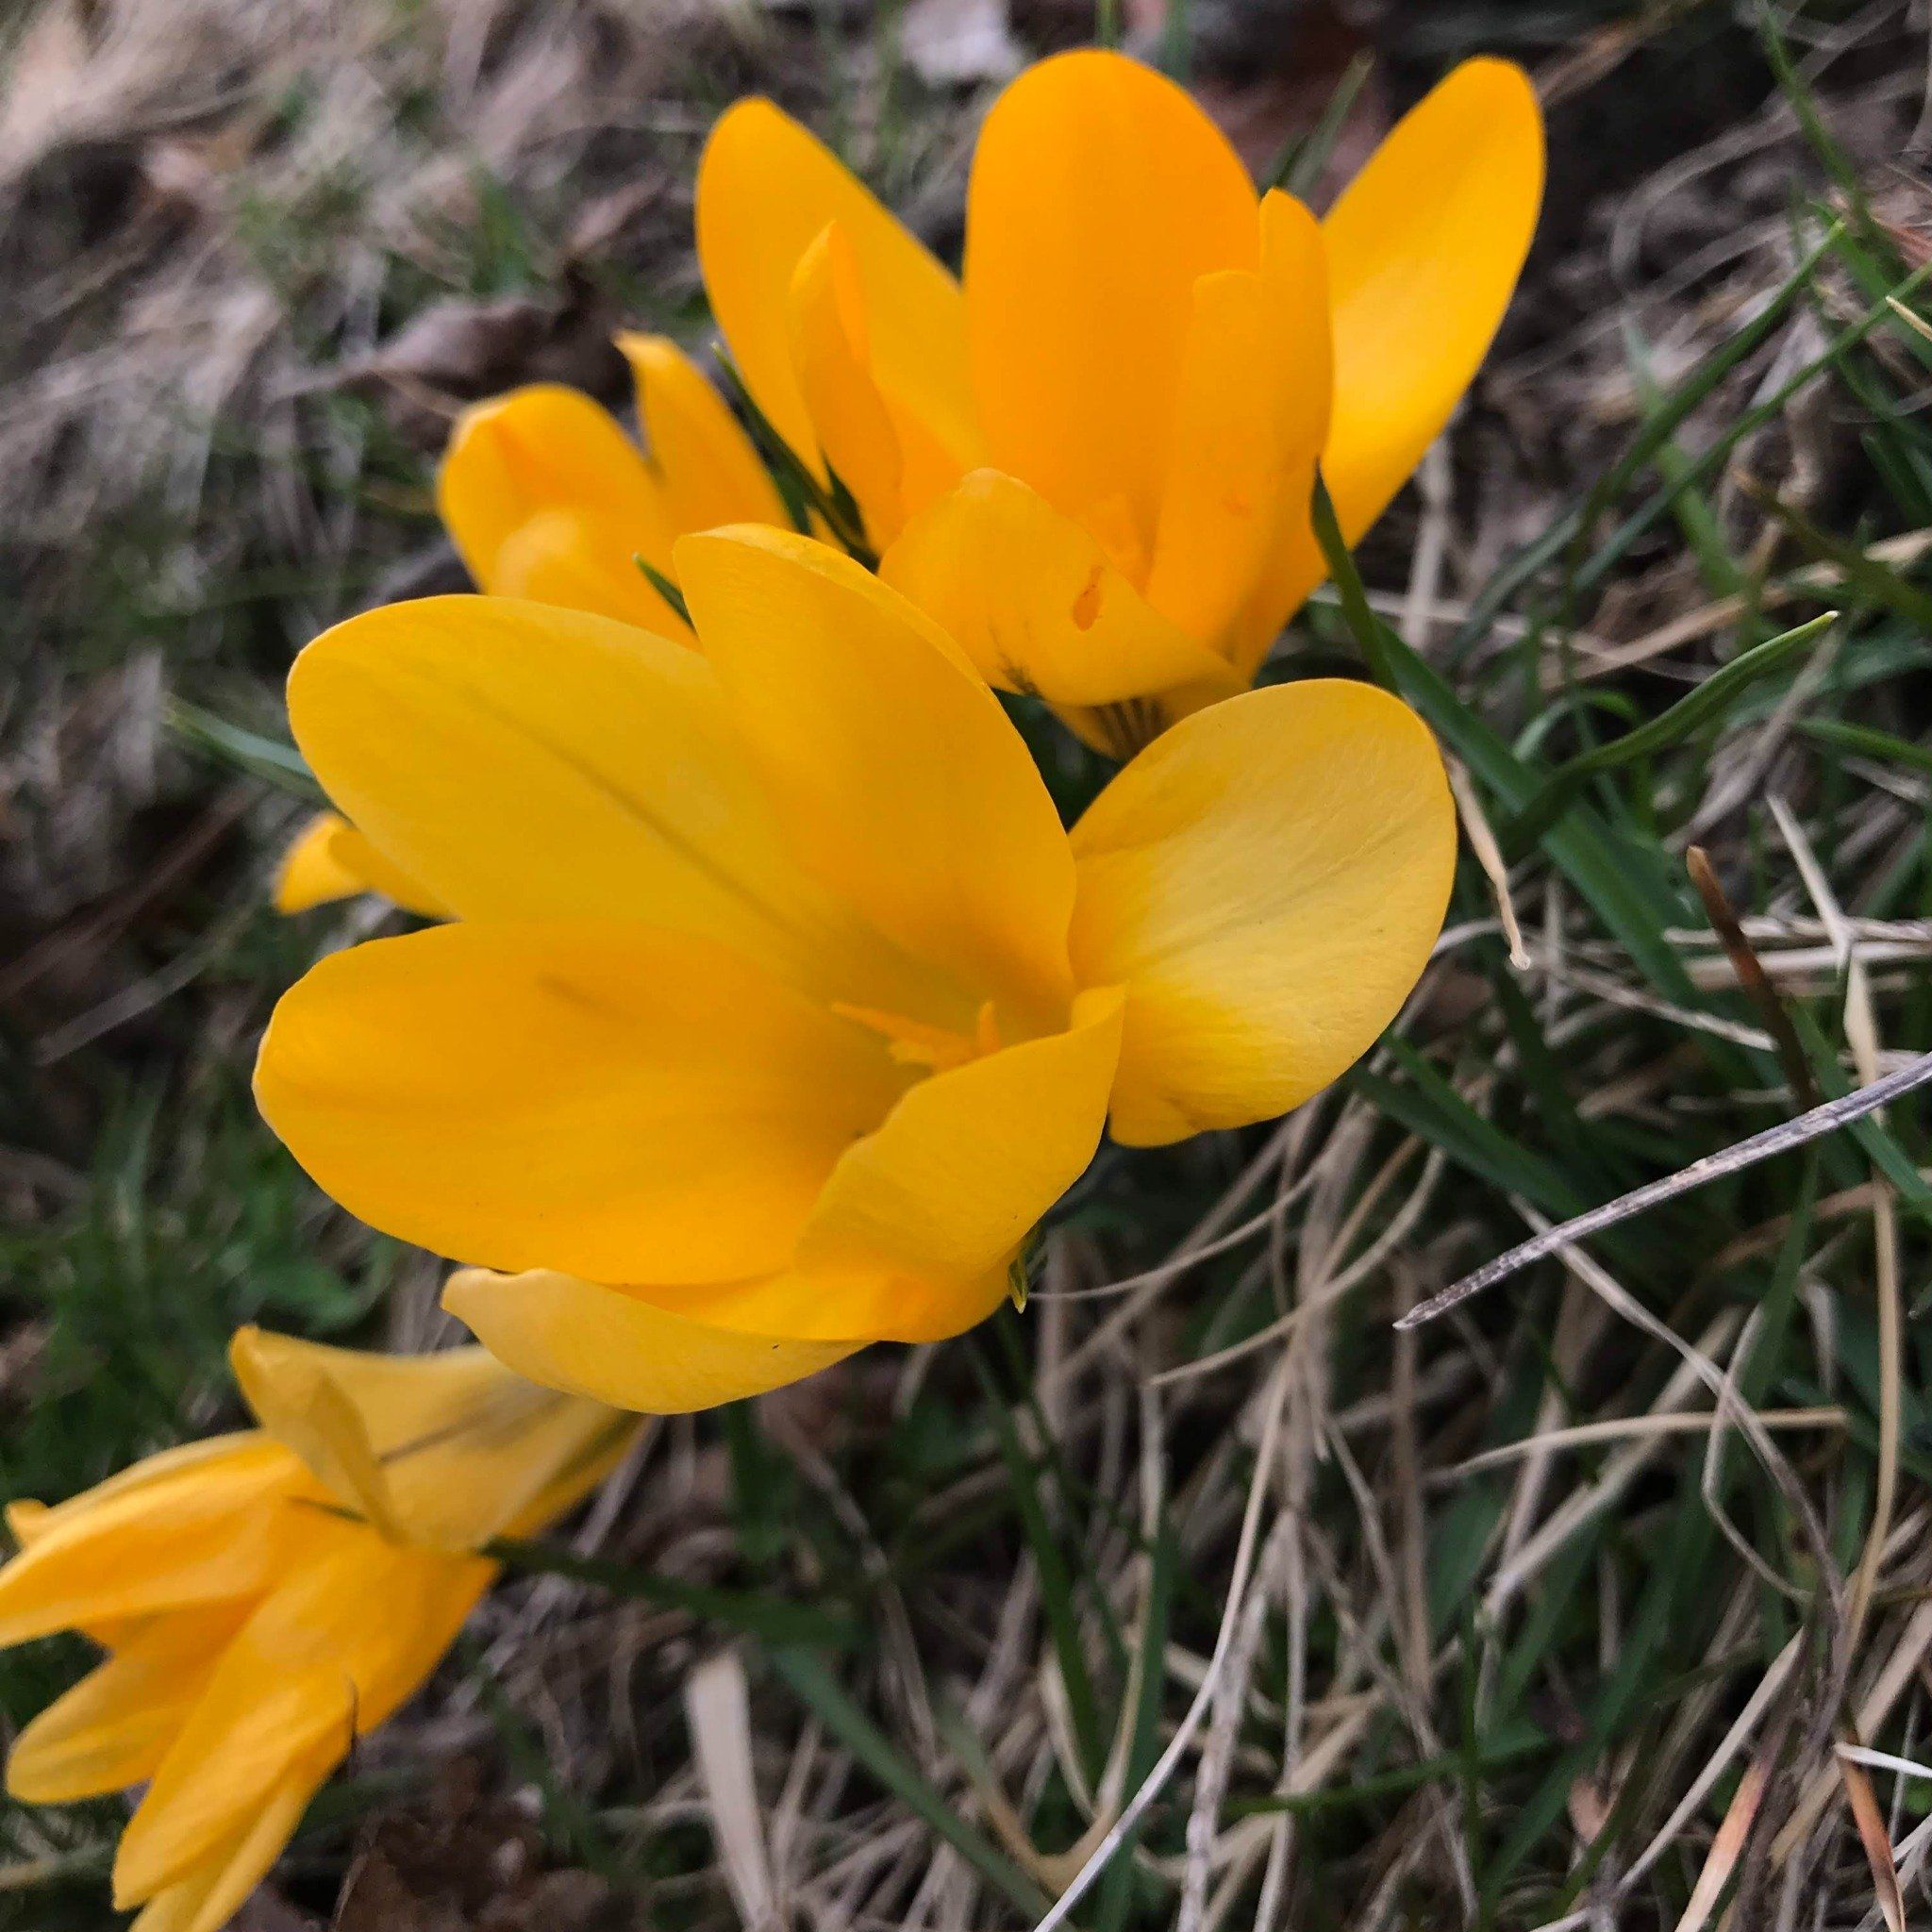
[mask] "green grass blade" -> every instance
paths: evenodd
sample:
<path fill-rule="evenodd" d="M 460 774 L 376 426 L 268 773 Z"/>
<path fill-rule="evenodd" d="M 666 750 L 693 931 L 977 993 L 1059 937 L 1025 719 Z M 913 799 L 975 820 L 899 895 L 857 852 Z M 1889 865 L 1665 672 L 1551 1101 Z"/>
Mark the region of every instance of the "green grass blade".
<path fill-rule="evenodd" d="M 1535 844 L 1564 812 L 1591 777 L 1668 749 L 1705 724 L 1720 719 L 1740 693 L 1755 682 L 1777 671 L 1834 625 L 1841 613 L 1831 609 L 1746 651 L 1715 671 L 1673 706 L 1641 726 L 1581 754 L 1557 769 L 1510 824 L 1505 836 L 1505 850 L 1520 852 Z"/>

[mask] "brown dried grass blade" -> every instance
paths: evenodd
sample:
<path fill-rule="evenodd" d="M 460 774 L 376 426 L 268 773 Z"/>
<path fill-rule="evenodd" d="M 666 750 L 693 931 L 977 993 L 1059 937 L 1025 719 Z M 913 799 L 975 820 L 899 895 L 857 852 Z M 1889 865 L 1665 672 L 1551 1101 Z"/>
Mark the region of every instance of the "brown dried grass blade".
<path fill-rule="evenodd" d="M 1841 1748 L 1835 1756 L 1860 1840 L 1873 1873 L 1877 1906 L 1890 1932 L 1904 1932 L 1905 1920 L 1902 1893 L 1885 1820 L 1864 1767 L 1846 1756 Z"/>
<path fill-rule="evenodd" d="M 1769 1766 L 1762 1751 L 1748 1764 L 1711 1843 L 1707 1858 L 1674 1932 L 1699 1932 L 1708 1920 L 1743 1855 L 1768 1779 Z"/>

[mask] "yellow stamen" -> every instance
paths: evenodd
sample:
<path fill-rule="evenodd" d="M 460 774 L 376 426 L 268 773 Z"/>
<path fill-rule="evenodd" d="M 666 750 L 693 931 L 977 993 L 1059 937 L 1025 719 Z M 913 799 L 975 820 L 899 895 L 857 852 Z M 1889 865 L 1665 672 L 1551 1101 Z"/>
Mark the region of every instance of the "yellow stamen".
<path fill-rule="evenodd" d="M 972 1036 L 889 1010 L 834 1002 L 832 1011 L 879 1033 L 886 1041 L 891 1058 L 898 1064 L 922 1067 L 932 1073 L 949 1071 L 999 1050 L 1002 1042 L 993 1004 L 990 999 L 980 1006 Z"/>

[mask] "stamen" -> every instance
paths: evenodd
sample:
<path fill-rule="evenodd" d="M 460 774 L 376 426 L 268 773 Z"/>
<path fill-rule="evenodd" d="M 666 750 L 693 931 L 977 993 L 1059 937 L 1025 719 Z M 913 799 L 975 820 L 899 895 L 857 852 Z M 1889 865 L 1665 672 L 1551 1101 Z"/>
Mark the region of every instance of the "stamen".
<path fill-rule="evenodd" d="M 888 1010 L 833 1002 L 831 1011 L 882 1035 L 890 1056 L 897 1064 L 921 1067 L 934 1073 L 949 1071 L 999 1049 L 1002 1043 L 992 1001 L 981 1005 L 972 1036 Z"/>

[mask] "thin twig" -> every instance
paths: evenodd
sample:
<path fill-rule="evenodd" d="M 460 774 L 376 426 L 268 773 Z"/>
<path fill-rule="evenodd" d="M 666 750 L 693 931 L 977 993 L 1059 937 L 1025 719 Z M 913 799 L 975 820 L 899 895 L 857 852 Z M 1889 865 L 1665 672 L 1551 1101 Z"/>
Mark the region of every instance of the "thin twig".
<path fill-rule="evenodd" d="M 1646 1210 L 1862 1119 L 1932 1079 L 1932 1054 L 1925 1054 L 1881 1079 L 1811 1109 L 1543 1232 L 1499 1256 L 1398 1319 L 1396 1327 L 1406 1329 L 1423 1325 L 1533 1263 Z"/>

